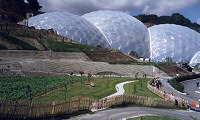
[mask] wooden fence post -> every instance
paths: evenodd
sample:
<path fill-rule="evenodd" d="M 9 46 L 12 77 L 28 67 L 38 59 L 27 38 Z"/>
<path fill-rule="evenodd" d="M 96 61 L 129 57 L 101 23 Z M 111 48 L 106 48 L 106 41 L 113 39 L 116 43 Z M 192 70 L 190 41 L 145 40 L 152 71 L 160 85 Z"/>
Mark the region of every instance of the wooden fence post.
<path fill-rule="evenodd" d="M 72 101 L 68 100 L 68 113 L 70 113 L 70 102 Z"/>
<path fill-rule="evenodd" d="M 31 117 L 32 115 L 32 110 L 33 102 L 31 102 L 30 105 L 28 117 Z"/>
<path fill-rule="evenodd" d="M 51 114 L 53 115 L 55 110 L 55 101 L 53 101 L 52 104 L 52 110 Z"/>

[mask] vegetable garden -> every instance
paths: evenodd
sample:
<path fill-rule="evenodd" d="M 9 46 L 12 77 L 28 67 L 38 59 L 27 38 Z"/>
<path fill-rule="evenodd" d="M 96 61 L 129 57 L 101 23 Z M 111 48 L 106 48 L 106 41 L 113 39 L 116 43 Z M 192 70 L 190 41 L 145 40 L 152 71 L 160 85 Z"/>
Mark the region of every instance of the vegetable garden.
<path fill-rule="evenodd" d="M 0 81 L 0 100 L 12 100 L 27 99 L 31 97 L 39 96 L 40 95 L 56 89 L 73 84 L 77 82 L 83 82 L 88 78 L 84 77 L 68 76 L 63 76 L 57 77 L 53 76 L 55 77 L 19 77 L 1 78 Z"/>

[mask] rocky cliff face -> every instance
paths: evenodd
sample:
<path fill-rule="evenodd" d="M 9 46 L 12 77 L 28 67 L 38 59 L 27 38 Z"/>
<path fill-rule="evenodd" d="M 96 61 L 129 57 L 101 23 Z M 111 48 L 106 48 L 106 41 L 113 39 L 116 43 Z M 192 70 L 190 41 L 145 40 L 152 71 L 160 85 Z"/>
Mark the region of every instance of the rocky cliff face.
<path fill-rule="evenodd" d="M 38 2 L 37 0 L 0 0 L 0 19 L 6 21 L 8 21 L 16 23 L 24 19 L 25 17 L 26 19 L 26 13 L 33 13 L 35 15 L 39 14 L 41 12 L 38 11 L 41 7 Z"/>

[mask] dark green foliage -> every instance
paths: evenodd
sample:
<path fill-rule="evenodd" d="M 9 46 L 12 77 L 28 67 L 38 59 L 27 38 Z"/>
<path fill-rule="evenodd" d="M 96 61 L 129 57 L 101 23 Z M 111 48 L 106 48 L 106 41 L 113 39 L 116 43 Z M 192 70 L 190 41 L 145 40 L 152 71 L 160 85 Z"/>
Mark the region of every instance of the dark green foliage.
<path fill-rule="evenodd" d="M 176 78 L 174 78 L 169 81 L 169 82 L 172 87 L 181 92 L 183 92 L 184 88 L 184 87 L 181 83 L 177 82 Z"/>
<path fill-rule="evenodd" d="M 37 0 L 27 0 L 30 6 L 32 6 L 33 9 L 38 10 L 41 8 L 42 8 L 39 4 Z"/>
<path fill-rule="evenodd" d="M 78 44 L 63 42 L 54 41 L 50 41 L 46 43 L 48 44 L 48 45 L 51 50 L 57 52 L 75 52 L 88 51 L 97 49 L 100 49 L 95 47 L 82 44 Z"/>
<path fill-rule="evenodd" d="M 188 80 L 199 78 L 200 78 L 200 74 L 195 74 L 191 75 L 187 75 L 178 77 L 176 77 L 170 80 L 170 82 L 169 82 L 171 86 L 175 88 L 177 90 L 181 92 L 183 92 L 184 88 L 184 86 L 179 82 L 182 82 Z"/>
<path fill-rule="evenodd" d="M 186 80 L 197 79 L 195 78 L 200 78 L 200 74 L 194 74 L 192 75 L 188 75 L 177 77 L 176 78 L 177 82 L 182 82 Z"/>
<path fill-rule="evenodd" d="M 162 16 L 158 17 L 157 15 L 152 15 L 154 14 L 148 15 L 142 14 L 135 16 L 137 19 L 144 23 L 148 23 L 161 24 L 174 24 L 186 26 L 191 28 L 197 31 L 198 32 L 200 32 L 200 25 L 196 23 L 192 23 L 190 20 L 179 13 L 174 13 L 170 16 Z"/>
<path fill-rule="evenodd" d="M 63 86 L 68 85 L 85 80 L 86 80 L 86 77 L 82 77 L 66 76 L 63 76 L 59 77 L 19 77 L 1 78 L 0 81 L 0 99 L 3 100 L 13 100 L 22 99 L 26 99 L 30 96 L 27 95 L 27 90 L 28 92 L 27 86 L 29 86 L 32 92 L 33 97 L 36 96 L 43 94 L 49 91 L 51 91 L 60 87 L 65 87 Z"/>
<path fill-rule="evenodd" d="M 141 14 L 134 17 L 138 18 L 137 19 L 144 23 L 150 22 L 153 23 L 157 23 L 158 19 L 158 16 L 156 15 L 149 15 Z"/>
<path fill-rule="evenodd" d="M 37 48 L 33 47 L 35 46 L 30 45 L 19 39 L 15 37 L 5 33 L 1 33 L 0 31 L 0 35 L 4 37 L 4 38 L 8 38 L 7 39 L 15 44 L 19 45 L 23 50 L 37 50 Z"/>
<path fill-rule="evenodd" d="M 0 44 L 0 50 L 7 50 L 8 48 Z"/>

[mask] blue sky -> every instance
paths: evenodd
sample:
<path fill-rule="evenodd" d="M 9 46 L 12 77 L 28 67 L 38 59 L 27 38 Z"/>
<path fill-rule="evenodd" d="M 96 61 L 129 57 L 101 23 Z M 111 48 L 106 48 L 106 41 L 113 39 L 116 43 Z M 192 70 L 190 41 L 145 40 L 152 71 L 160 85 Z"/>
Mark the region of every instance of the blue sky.
<path fill-rule="evenodd" d="M 159 16 L 164 15 L 170 15 L 177 12 L 182 14 L 193 22 L 197 22 L 197 19 L 199 19 L 199 25 L 200 23 L 200 0 L 38 0 L 40 4 L 42 7 L 42 11 L 46 12 L 59 11 L 64 11 L 80 15 L 82 15 L 89 12 L 100 10 L 111 10 L 122 11 L 128 13 L 132 15 L 143 14 L 155 14 Z"/>
<path fill-rule="evenodd" d="M 190 7 L 180 10 L 180 13 L 184 15 L 185 17 L 189 18 L 192 22 L 196 22 L 199 17 L 200 19 L 200 1 L 199 3 Z"/>

